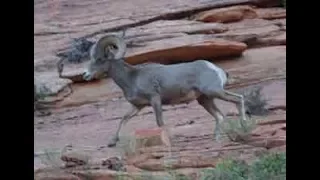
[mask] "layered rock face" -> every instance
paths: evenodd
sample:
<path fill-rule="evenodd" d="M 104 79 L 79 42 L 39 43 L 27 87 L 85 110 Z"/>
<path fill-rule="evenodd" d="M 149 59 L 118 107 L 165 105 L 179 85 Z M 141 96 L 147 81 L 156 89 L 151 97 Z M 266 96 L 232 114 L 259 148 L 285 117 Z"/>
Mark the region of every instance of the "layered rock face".
<path fill-rule="evenodd" d="M 40 101 L 46 101 L 50 106 L 50 114 L 39 116 L 35 115 L 34 125 L 35 133 L 35 179 L 40 180 L 49 179 L 92 180 L 134 179 L 153 177 L 177 179 L 178 175 L 187 176 L 193 179 L 201 179 L 203 169 L 213 169 L 223 158 L 232 157 L 249 162 L 262 153 L 286 151 L 286 9 L 279 6 L 281 1 L 265 0 L 254 0 L 200 1 L 196 0 L 174 1 L 155 1 L 137 0 L 133 2 L 121 1 L 68 1 L 62 0 L 53 5 L 47 2 L 35 1 L 35 51 L 34 56 L 35 68 L 35 94 L 41 91 L 45 97 Z M 249 132 L 232 134 L 232 138 L 224 134 L 220 143 L 213 140 L 213 131 L 215 127 L 215 120 L 196 101 L 187 105 L 163 106 L 165 128 L 157 128 L 152 108 L 147 108 L 131 119 L 124 128 L 121 134 L 119 147 L 110 148 L 105 145 L 112 138 L 122 117 L 130 107 L 124 98 L 121 89 L 109 78 L 87 82 L 82 79 L 83 70 L 89 61 L 88 49 L 98 38 L 107 33 L 120 33 L 123 28 L 127 29 L 124 38 L 127 44 L 125 60 L 128 64 L 135 65 L 150 62 L 165 64 L 183 63 L 203 59 L 213 62 L 227 71 L 230 76 L 226 89 L 244 94 L 257 86 L 261 87 L 261 94 L 268 99 L 265 109 L 269 112 L 263 116 L 253 114 L 251 118 L 257 121 Z M 238 119 L 238 111 L 234 105 L 218 100 L 216 102 L 227 118 L 226 122 L 235 123 Z M 67 57 L 61 76 L 57 73 L 56 64 L 61 56 Z M 86 44 L 74 44 L 70 42 L 86 42 Z M 69 149 L 65 151 L 67 143 Z"/>

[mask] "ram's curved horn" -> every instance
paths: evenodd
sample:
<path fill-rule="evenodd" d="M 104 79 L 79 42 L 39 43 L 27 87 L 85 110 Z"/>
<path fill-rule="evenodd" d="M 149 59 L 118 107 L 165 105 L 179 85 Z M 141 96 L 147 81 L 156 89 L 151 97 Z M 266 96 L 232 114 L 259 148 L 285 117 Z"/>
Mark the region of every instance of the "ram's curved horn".
<path fill-rule="evenodd" d="M 114 55 L 114 58 L 117 59 L 123 58 L 125 54 L 126 50 L 126 44 L 123 38 L 119 37 L 115 35 L 107 35 L 102 37 L 96 42 L 96 43 L 94 48 L 95 52 L 99 57 L 103 57 L 104 56 L 106 52 L 105 51 L 106 47 L 111 45 L 116 46 L 118 50 L 117 51 Z"/>

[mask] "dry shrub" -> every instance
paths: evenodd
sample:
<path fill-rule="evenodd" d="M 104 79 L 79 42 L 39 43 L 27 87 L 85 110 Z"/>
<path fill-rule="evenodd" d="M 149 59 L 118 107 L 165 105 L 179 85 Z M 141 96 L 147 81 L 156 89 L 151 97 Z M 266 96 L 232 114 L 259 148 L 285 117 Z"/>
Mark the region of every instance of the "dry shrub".
<path fill-rule="evenodd" d="M 257 86 L 245 92 L 244 93 L 245 105 L 248 112 L 249 113 L 252 115 L 265 115 L 268 113 L 268 109 L 266 108 L 267 104 L 267 99 L 264 98 L 262 92 L 261 93 L 262 88 L 261 86 Z"/>

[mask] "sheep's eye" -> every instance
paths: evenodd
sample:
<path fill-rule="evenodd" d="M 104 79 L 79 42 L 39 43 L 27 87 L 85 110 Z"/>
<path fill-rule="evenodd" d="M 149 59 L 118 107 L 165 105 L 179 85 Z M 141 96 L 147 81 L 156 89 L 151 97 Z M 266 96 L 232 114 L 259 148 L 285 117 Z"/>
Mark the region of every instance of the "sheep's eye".
<path fill-rule="evenodd" d="M 117 49 L 117 46 L 113 45 L 112 46 L 111 44 L 110 49 L 115 50 Z"/>

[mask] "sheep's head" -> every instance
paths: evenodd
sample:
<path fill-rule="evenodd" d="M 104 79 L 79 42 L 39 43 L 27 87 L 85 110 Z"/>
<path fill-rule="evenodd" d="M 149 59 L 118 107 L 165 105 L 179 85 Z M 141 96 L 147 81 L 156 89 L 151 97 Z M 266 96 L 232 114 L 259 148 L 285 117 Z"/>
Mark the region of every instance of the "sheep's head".
<path fill-rule="evenodd" d="M 90 52 L 90 60 L 89 64 L 86 69 L 85 73 L 83 74 L 83 78 L 88 81 L 92 80 L 94 78 L 98 79 L 102 77 L 103 74 L 107 73 L 110 65 L 110 61 L 123 58 L 126 50 L 126 45 L 123 39 L 122 38 L 115 35 L 107 35 L 102 37 L 91 47 Z"/>

